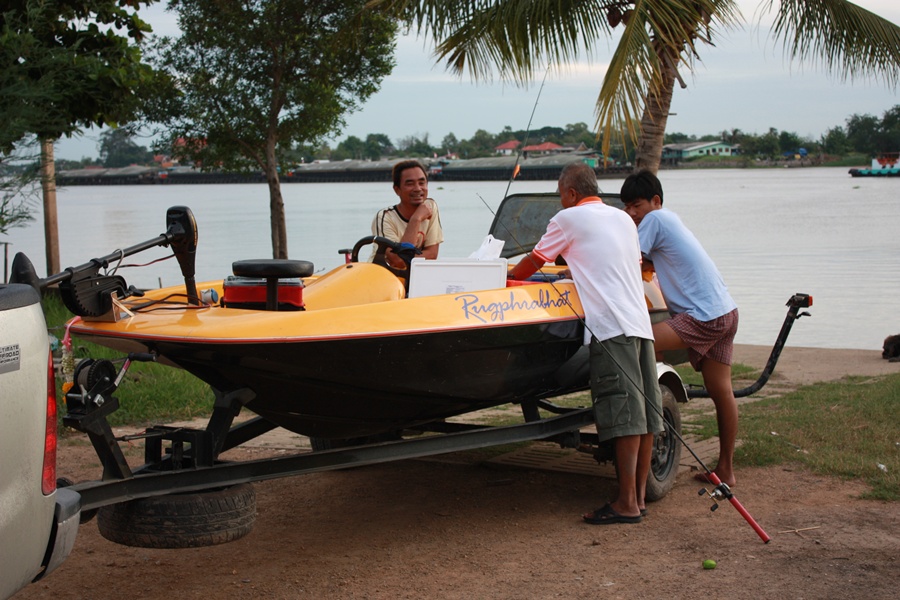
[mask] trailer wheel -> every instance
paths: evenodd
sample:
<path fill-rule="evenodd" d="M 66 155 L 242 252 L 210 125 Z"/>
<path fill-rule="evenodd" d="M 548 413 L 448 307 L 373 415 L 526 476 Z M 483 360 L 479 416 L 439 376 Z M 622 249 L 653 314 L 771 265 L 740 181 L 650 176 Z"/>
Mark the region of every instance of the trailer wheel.
<path fill-rule="evenodd" d="M 129 546 L 172 549 L 209 546 L 237 540 L 251 531 L 256 518 L 256 502 L 255 491 L 252 485 L 246 483 L 219 489 L 192 493 L 166 495 L 135 500 L 103 507 L 99 509 L 98 524 L 101 535 L 110 541 Z"/>
<path fill-rule="evenodd" d="M 681 445 L 677 436 L 671 433 L 670 428 L 680 435 L 681 431 L 681 416 L 674 394 L 668 386 L 660 384 L 663 412 L 666 423 L 666 430 L 655 435 L 654 440 L 652 460 L 646 488 L 646 501 L 656 501 L 661 499 L 673 488 L 677 476 L 681 453 Z"/>

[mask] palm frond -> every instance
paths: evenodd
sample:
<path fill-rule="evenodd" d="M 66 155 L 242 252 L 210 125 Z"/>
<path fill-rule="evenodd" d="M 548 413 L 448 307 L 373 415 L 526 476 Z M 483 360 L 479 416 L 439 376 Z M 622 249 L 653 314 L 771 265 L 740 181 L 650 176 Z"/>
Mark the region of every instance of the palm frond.
<path fill-rule="evenodd" d="M 615 50 L 598 96 L 596 130 L 602 137 L 602 151 L 605 157 L 609 155 L 609 148 L 613 137 L 619 137 L 624 144 L 626 134 L 634 140 L 638 137 L 638 120 L 644 105 L 648 78 L 659 72 L 658 56 L 653 48 L 653 43 L 646 25 L 646 14 L 636 11 L 626 27 L 621 40 Z"/>
<path fill-rule="evenodd" d="M 773 29 L 775 40 L 784 42 L 786 54 L 793 60 L 820 65 L 843 81 L 866 78 L 881 79 L 891 87 L 896 87 L 900 79 L 900 26 L 845 0 L 780 0 Z M 768 11 L 773 8 L 774 0 L 767 0 L 765 7 Z"/>
<path fill-rule="evenodd" d="M 624 143 L 626 136 L 636 143 L 640 135 L 639 122 L 646 106 L 647 98 L 654 95 L 664 81 L 662 75 L 666 66 L 661 63 L 663 55 L 676 56 L 690 71 L 693 67 L 697 41 L 711 42 L 719 30 L 733 27 L 739 22 L 740 14 L 734 1 L 730 0 L 669 1 L 635 0 L 634 10 L 611 60 L 598 97 L 596 112 L 596 130 L 602 138 L 602 151 L 607 157 L 612 140 L 617 137 Z"/>
<path fill-rule="evenodd" d="M 376 0 L 368 5 L 393 11 L 419 33 L 433 37 L 437 42 L 435 55 L 439 62 L 444 62 L 450 71 L 459 75 L 467 73 L 475 80 L 490 80 L 496 74 L 502 79 L 521 84 L 531 81 L 540 70 L 549 65 L 560 68 L 584 55 L 592 56 L 598 44 L 611 36 L 611 28 L 606 19 L 606 10 L 615 0 Z"/>

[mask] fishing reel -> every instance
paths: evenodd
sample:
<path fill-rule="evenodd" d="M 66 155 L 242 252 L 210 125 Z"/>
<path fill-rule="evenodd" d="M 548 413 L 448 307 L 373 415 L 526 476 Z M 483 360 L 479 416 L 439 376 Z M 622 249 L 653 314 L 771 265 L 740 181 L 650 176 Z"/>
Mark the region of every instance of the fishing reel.
<path fill-rule="evenodd" d="M 701 488 L 697 494 L 701 496 L 707 495 L 713 503 L 709 510 L 713 512 L 717 510 L 719 506 L 718 502 L 727 500 L 729 501 L 734 497 L 728 485 L 724 483 L 721 483 L 710 491 L 705 488 Z"/>

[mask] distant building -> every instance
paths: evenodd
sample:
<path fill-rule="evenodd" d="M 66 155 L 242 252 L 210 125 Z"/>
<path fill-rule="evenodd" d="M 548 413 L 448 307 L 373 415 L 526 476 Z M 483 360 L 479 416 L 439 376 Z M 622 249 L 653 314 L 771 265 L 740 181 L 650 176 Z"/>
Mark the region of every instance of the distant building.
<path fill-rule="evenodd" d="M 563 151 L 571 151 L 571 149 L 565 149 L 561 145 L 550 142 L 546 142 L 541 144 L 525 146 L 522 150 L 525 156 L 538 154 L 539 155 L 544 155 L 557 154 Z"/>
<path fill-rule="evenodd" d="M 692 142 L 663 145 L 662 162 L 667 163 L 674 163 L 691 158 L 703 156 L 725 156 L 730 157 L 738 154 L 736 145 L 721 141 L 707 141 L 703 142 Z"/>
<path fill-rule="evenodd" d="M 585 152 L 589 152 L 591 149 L 586 146 L 583 142 L 576 144 L 566 144 L 559 150 L 562 152 L 579 152 L 583 153 Z"/>
<path fill-rule="evenodd" d="M 518 140 L 512 139 L 494 148 L 497 154 L 507 156 L 515 154 L 518 148 L 522 144 Z"/>

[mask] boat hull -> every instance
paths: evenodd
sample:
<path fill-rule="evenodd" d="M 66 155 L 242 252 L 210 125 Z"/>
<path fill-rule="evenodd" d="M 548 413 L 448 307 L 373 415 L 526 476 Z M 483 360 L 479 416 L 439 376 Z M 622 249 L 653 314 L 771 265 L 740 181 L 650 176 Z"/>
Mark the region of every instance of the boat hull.
<path fill-rule="evenodd" d="M 312 437 L 345 438 L 376 435 L 526 398 L 541 398 L 586 388 L 588 382 L 585 371 L 570 363 L 582 345 L 583 329 L 574 321 L 551 324 L 528 324 L 507 327 L 355 339 L 281 343 L 231 344 L 157 342 L 145 346 L 224 392 L 248 387 L 255 394 L 245 407 L 284 428 Z"/>
<path fill-rule="evenodd" d="M 496 405 L 557 395 L 588 388 L 580 307 L 572 283 L 530 285 L 468 293 L 395 300 L 353 303 L 345 290 L 365 289 L 369 295 L 385 274 L 390 285 L 396 285 L 396 278 L 377 265 L 354 265 L 326 281 L 313 281 L 307 286 L 310 310 L 288 313 L 215 307 L 173 309 L 136 313 L 117 322 L 83 322 L 73 324 L 72 331 L 81 338 L 125 352 L 153 352 L 164 362 L 186 369 L 224 394 L 246 388 L 253 392 L 246 408 L 282 427 L 315 438 L 353 438 L 388 433 Z M 148 293 L 150 299 L 171 296 L 170 289 Z M 332 302 L 320 292 L 325 289 L 341 290 Z M 344 289 L 336 278 L 344 276 L 357 281 Z M 360 281 L 368 273 L 373 280 Z"/>

